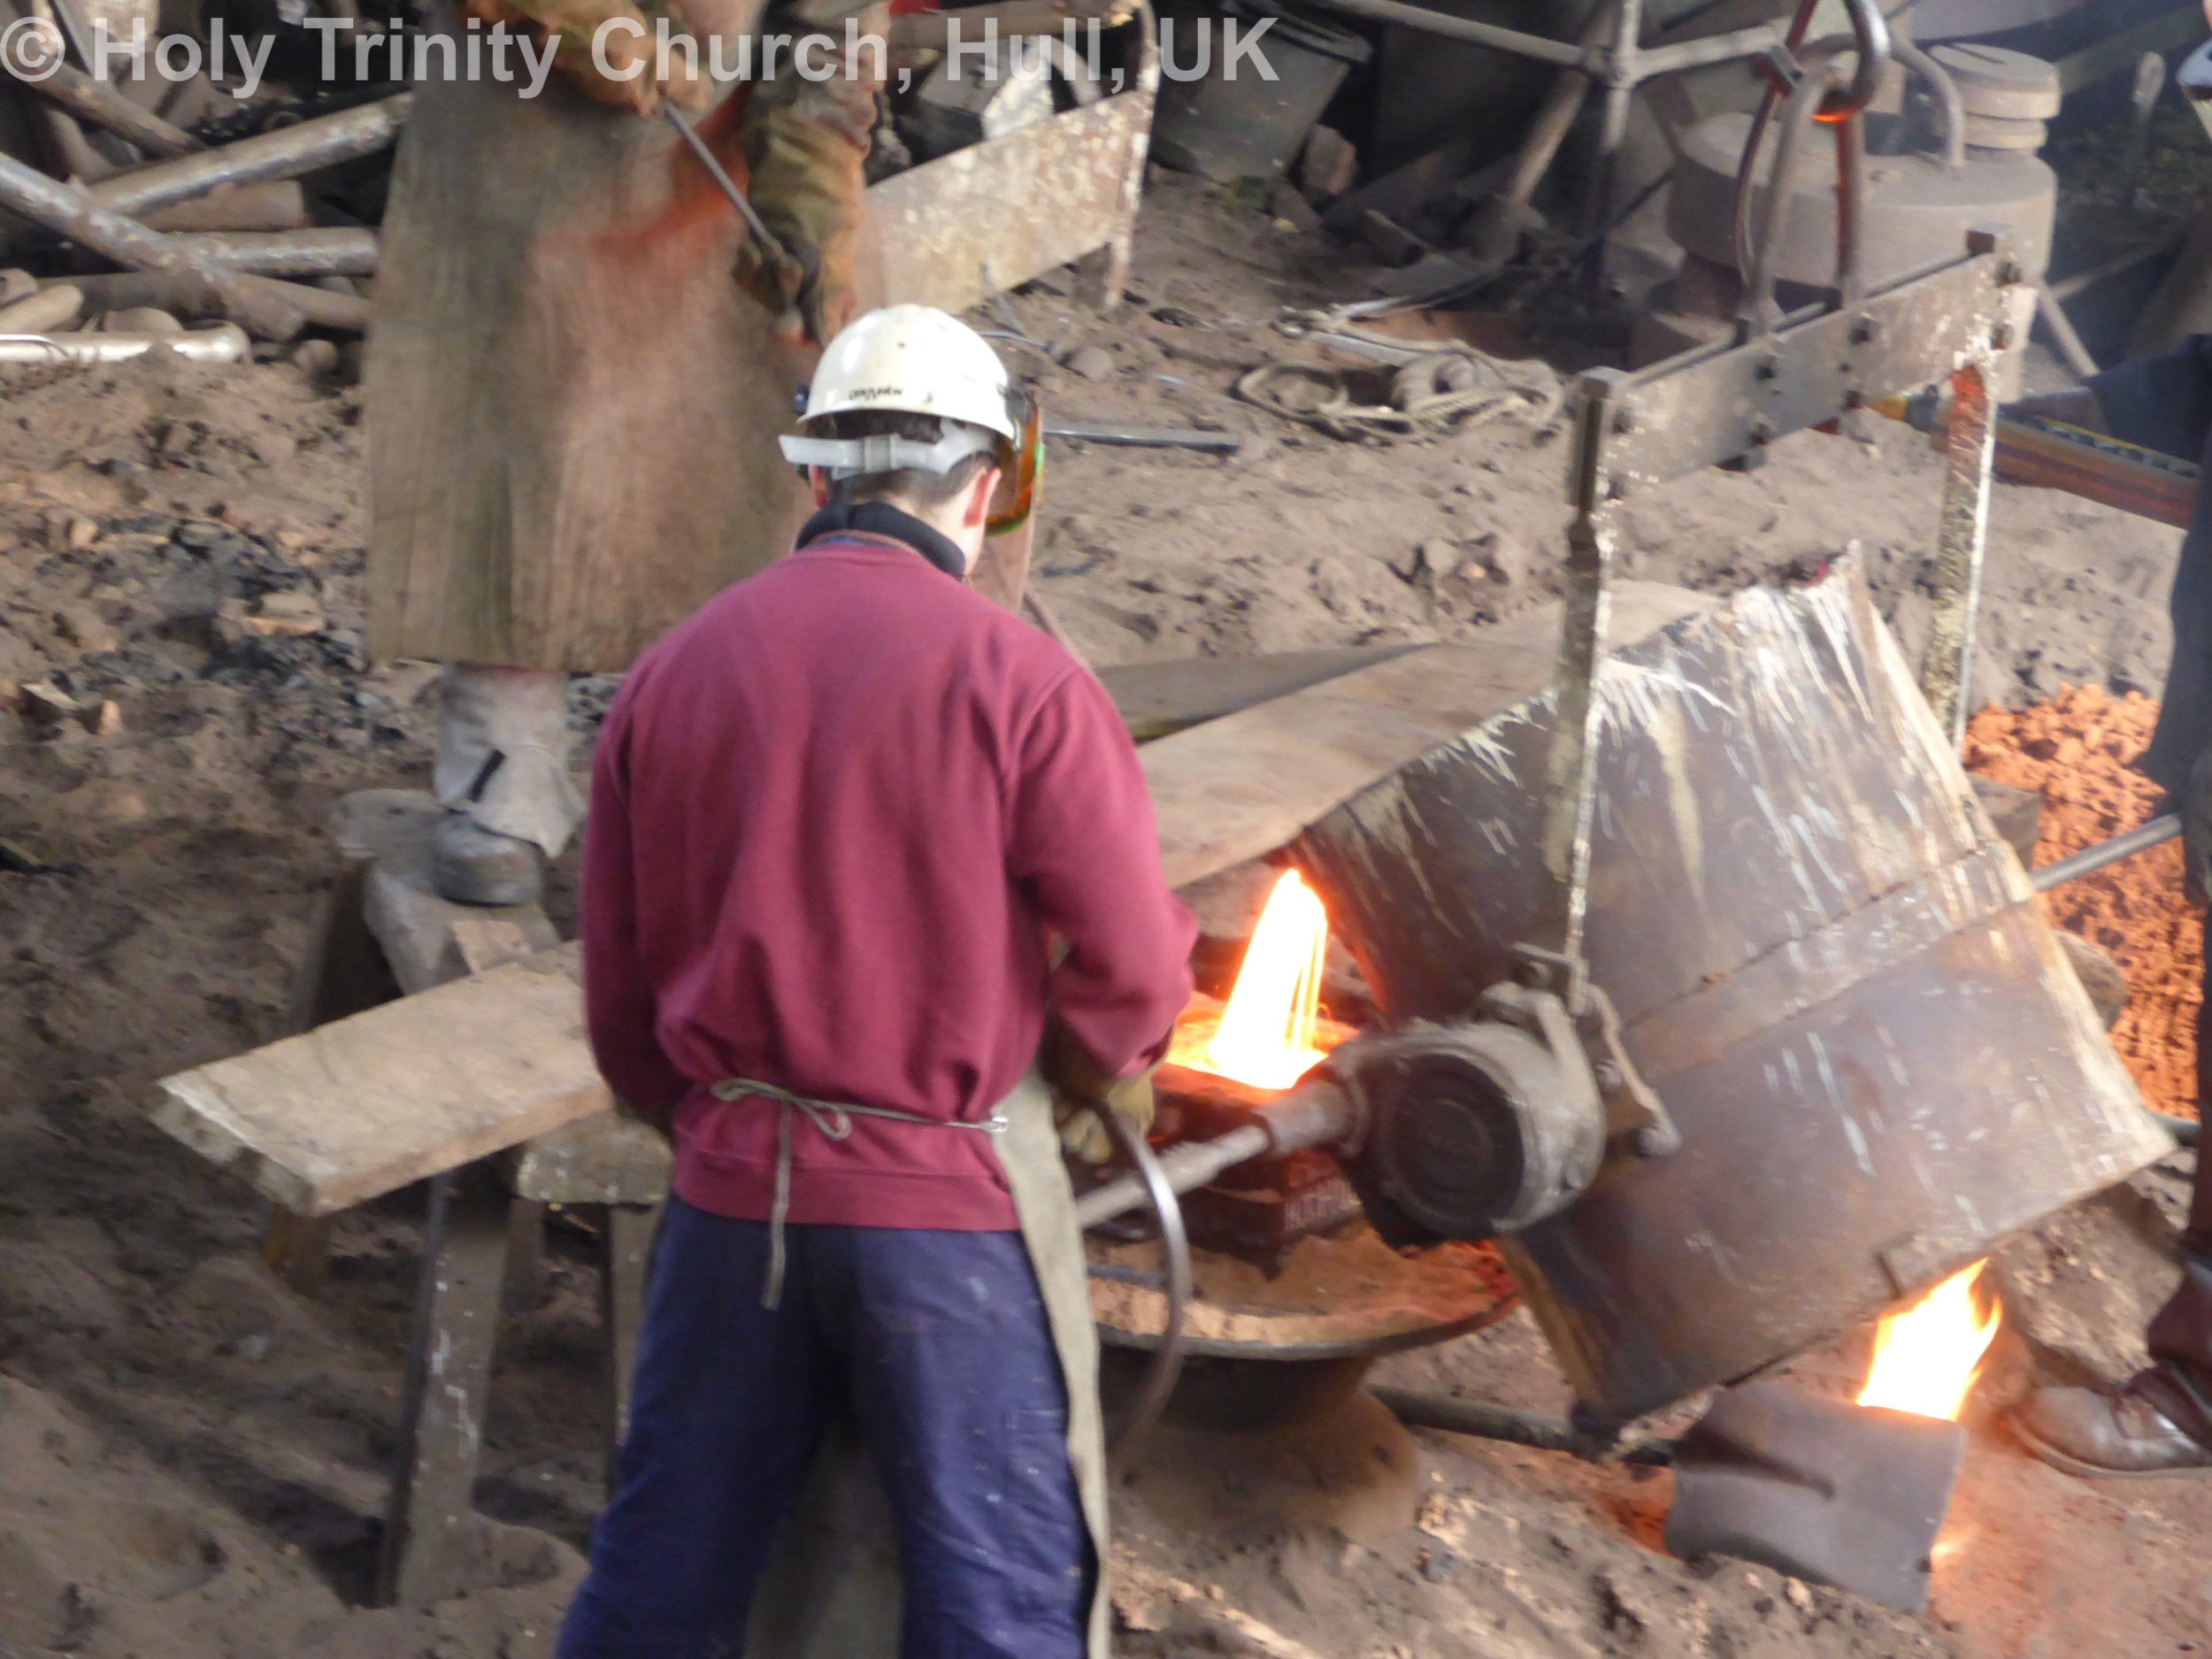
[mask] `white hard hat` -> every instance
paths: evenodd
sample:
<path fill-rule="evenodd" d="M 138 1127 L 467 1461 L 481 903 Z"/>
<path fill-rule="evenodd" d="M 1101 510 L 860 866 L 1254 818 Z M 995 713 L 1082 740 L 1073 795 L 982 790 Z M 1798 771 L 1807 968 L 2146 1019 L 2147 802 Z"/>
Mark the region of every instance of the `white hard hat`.
<path fill-rule="evenodd" d="M 888 411 L 934 416 L 954 426 L 934 444 L 887 435 L 846 440 L 805 435 L 781 439 L 782 452 L 795 465 L 820 466 L 838 476 L 912 468 L 943 472 L 973 452 L 1019 442 L 1008 373 L 991 347 L 974 331 L 941 310 L 902 303 L 863 315 L 832 340 L 818 362 L 802 416 L 803 429 L 825 418 L 846 412 Z"/>

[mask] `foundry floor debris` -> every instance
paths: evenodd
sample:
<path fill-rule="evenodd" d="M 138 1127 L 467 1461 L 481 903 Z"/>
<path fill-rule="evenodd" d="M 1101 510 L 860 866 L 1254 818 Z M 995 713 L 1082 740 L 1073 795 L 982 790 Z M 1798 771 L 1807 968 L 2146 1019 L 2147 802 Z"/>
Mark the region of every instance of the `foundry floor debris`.
<path fill-rule="evenodd" d="M 2058 889 L 2041 901 L 2051 921 L 2105 949 L 2119 964 L 2127 979 L 2130 1000 L 2111 1037 L 2150 1107 L 2182 1118 L 2197 1116 L 2196 1040 L 2205 921 L 2183 894 L 2182 849 L 2170 843 Z M 2160 811 L 2161 789 L 2131 767 L 2150 738 L 2158 706 L 2138 693 L 2115 698 L 2096 688 L 2076 687 L 2027 709 L 1985 709 L 1970 724 L 1967 756 L 1970 769 L 2003 783 L 2039 792 L 2044 803 L 2036 863 L 2047 864 L 2141 825 Z"/>

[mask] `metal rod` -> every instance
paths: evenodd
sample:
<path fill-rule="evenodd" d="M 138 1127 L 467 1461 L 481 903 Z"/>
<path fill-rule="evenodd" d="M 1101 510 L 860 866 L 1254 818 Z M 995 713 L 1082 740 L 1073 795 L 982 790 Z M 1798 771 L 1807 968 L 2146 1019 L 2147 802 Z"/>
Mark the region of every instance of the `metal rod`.
<path fill-rule="evenodd" d="M 121 137 L 152 157 L 173 157 L 200 152 L 205 147 L 190 134 L 129 101 L 107 83 L 64 62 L 47 66 L 42 79 L 34 78 L 18 67 L 14 53 L 0 51 L 0 58 L 19 81 L 55 104 Z"/>
<path fill-rule="evenodd" d="M 1600 714 L 1595 686 L 1606 649 L 1615 541 L 1610 513 L 1611 474 L 1605 450 L 1613 428 L 1615 398 L 1628 382 L 1618 372 L 1600 370 L 1583 377 L 1573 484 L 1576 517 L 1569 531 L 1564 611 L 1554 693 L 1555 718 L 1547 752 L 1541 854 L 1548 879 L 1534 935 L 1536 942 L 1571 962 L 1579 959 L 1586 902 Z"/>
<path fill-rule="evenodd" d="M 780 257 L 786 257 L 783 244 L 771 231 L 749 200 L 727 173 L 711 150 L 674 104 L 664 98 L 661 107 L 666 119 L 739 214 L 746 227 L 764 250 Z"/>
<path fill-rule="evenodd" d="M 2091 288 L 2177 250 L 2188 236 L 2188 221 L 2178 221 L 2152 241 L 2051 285 L 2052 294 L 2062 303 L 2071 300 Z"/>
<path fill-rule="evenodd" d="M 50 178 L 11 157 L 0 156 L 0 204 L 71 242 L 129 268 L 165 273 L 195 280 L 219 301 L 224 313 L 261 337 L 283 341 L 297 334 L 303 324 L 303 314 L 280 294 L 261 288 L 262 279 L 241 277 L 203 255 L 175 246 L 165 236 L 96 200 L 89 191 Z"/>
<path fill-rule="evenodd" d="M 2046 892 L 2176 839 L 2182 832 L 2182 820 L 2178 815 L 2168 815 L 2154 819 L 2137 828 L 2031 872 L 2031 882 L 2037 892 Z"/>
<path fill-rule="evenodd" d="M 1646 1466 L 1664 1466 L 1671 1461 L 1672 1442 L 1652 1440 L 1609 1451 L 1603 1443 L 1579 1432 L 1565 1419 L 1489 1403 L 1385 1386 L 1371 1387 L 1374 1397 L 1408 1426 L 1463 1434 L 1574 1455 L 1595 1463 L 1617 1462 Z"/>
<path fill-rule="evenodd" d="M 330 227 L 285 231 L 223 231 L 171 234 L 172 242 L 207 256 L 238 272 L 270 276 L 373 275 L 378 265 L 379 245 L 376 232 L 365 227 Z"/>
<path fill-rule="evenodd" d="M 212 363 L 242 361 L 250 353 L 250 342 L 242 330 L 228 323 L 208 329 L 165 335 L 92 334 L 0 334 L 0 364 L 20 364 L 84 365 L 116 362 L 166 350 L 190 360 Z"/>
<path fill-rule="evenodd" d="M 2194 1148 L 2199 1146 L 2201 1124 L 2198 1119 L 2185 1118 L 2154 1110 L 2147 1113 L 2160 1126 L 2174 1135 L 2177 1141 L 2185 1147 Z"/>
<path fill-rule="evenodd" d="M 1970 697 L 1970 678 L 1985 549 L 1998 414 L 1989 384 L 1990 359 L 1985 355 L 1953 373 L 1953 409 L 1946 442 L 1947 473 L 1934 571 L 1936 592 L 1920 686 L 1943 732 L 1955 747 L 1962 742 Z"/>
<path fill-rule="evenodd" d="M 2143 52 L 2162 52 L 2203 41 L 2206 22 L 2199 4 L 2179 5 L 2128 31 L 2100 40 L 2055 64 L 2062 92 L 2066 96 L 2124 72 L 2138 64 Z"/>
<path fill-rule="evenodd" d="M 2060 353 L 2078 379 L 2087 380 L 2101 373 L 2097 364 L 2047 282 L 2040 282 L 2036 286 L 2039 312 Z"/>
<path fill-rule="evenodd" d="M 110 177 L 89 189 L 92 199 L 103 207 L 140 215 L 205 195 L 221 187 L 273 179 L 287 179 L 381 150 L 394 142 L 411 108 L 412 94 L 400 94 L 180 158 L 162 162 Z"/>
<path fill-rule="evenodd" d="M 1110 447 L 1171 448 L 1233 454 L 1241 449 L 1245 439 L 1234 433 L 1202 430 L 1099 424 L 1071 421 L 1047 421 L 1042 430 L 1047 437 L 1093 442 Z"/>
<path fill-rule="evenodd" d="M 1256 1125 L 1248 1125 L 1211 1141 L 1182 1142 L 1158 1154 L 1158 1162 L 1170 1187 L 1179 1195 L 1207 1185 L 1229 1168 L 1268 1154 L 1274 1144 L 1266 1129 Z M 1147 1206 L 1150 1199 L 1144 1181 L 1135 1173 L 1123 1173 L 1078 1199 L 1076 1209 L 1079 1225 L 1086 1230 Z"/>

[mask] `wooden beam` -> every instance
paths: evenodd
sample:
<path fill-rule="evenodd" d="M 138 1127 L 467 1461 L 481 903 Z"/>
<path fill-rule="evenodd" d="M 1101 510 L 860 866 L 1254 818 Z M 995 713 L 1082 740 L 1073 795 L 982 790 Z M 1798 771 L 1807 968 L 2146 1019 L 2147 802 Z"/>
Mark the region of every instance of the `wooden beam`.
<path fill-rule="evenodd" d="M 1208 657 L 1105 667 L 1097 672 L 1133 737 L 1143 743 L 1423 648 L 1419 643 L 1394 644 L 1244 657 Z"/>
<path fill-rule="evenodd" d="M 1154 798 L 1168 881 L 1179 887 L 1279 849 L 1354 795 L 1477 724 L 1548 687 L 1559 649 L 1559 607 L 1546 605 L 1480 631 L 1462 642 L 1428 647 L 1214 720 L 1145 746 L 1140 753 Z M 1715 603 L 1682 588 L 1648 582 L 1621 582 L 1614 588 L 1612 641 L 1617 649 Z"/>
<path fill-rule="evenodd" d="M 426 1607 L 472 1586 L 478 1552 L 469 1548 L 471 1533 L 484 1525 L 474 1513 L 472 1490 L 479 1460 L 508 1245 L 507 1198 L 480 1172 L 462 1172 L 434 1182 L 400 1418 L 402 1440 L 382 1546 L 376 1600 L 385 1606 Z"/>

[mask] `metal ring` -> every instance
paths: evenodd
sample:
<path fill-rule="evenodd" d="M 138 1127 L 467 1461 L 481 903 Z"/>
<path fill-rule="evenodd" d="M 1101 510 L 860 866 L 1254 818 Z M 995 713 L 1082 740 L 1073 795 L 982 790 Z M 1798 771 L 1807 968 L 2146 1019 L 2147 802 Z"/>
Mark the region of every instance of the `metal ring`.
<path fill-rule="evenodd" d="M 1836 101 L 1824 104 L 1819 119 L 1832 123 L 1858 116 L 1869 108 L 1877 97 L 1893 52 L 1889 27 L 1877 0 L 1845 0 L 1850 16 L 1859 59 L 1851 84 Z"/>
<path fill-rule="evenodd" d="M 1149 1363 L 1136 1403 L 1111 1439 L 1108 1449 L 1109 1470 L 1118 1471 L 1156 1422 L 1180 1375 L 1186 1349 L 1185 1319 L 1193 1294 L 1192 1259 L 1180 1202 L 1147 1140 L 1102 1102 L 1084 1102 L 1099 1116 L 1118 1152 L 1139 1176 L 1157 1220 L 1167 1267 L 1166 1316 L 1161 1339 Z"/>

